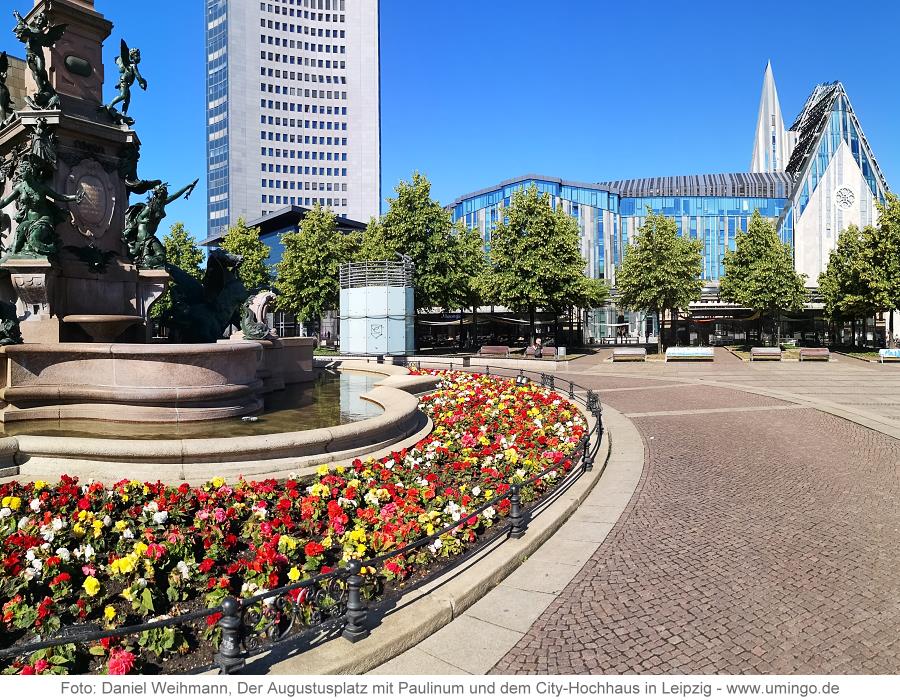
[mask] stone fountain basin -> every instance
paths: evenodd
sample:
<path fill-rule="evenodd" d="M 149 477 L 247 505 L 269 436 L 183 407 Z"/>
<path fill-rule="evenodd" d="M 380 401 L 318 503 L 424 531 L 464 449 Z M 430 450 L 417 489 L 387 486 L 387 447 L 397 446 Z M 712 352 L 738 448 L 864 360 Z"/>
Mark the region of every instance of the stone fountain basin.
<path fill-rule="evenodd" d="M 0 421 L 90 419 L 131 422 L 161 422 L 211 420 L 248 414 L 261 408 L 259 393 L 262 384 L 256 375 L 263 349 L 257 342 L 237 341 L 226 344 L 136 344 L 90 343 L 24 344 L 0 348 L 0 363 L 5 364 L 3 375 L 6 380 L 0 394 Z"/>
<path fill-rule="evenodd" d="M 361 397 L 383 408 L 381 415 L 353 423 L 318 429 L 244 437 L 209 439 L 134 440 L 21 435 L 0 439 L 0 461 L 19 466 L 20 479 L 56 480 L 61 473 L 112 483 L 124 478 L 179 483 L 200 484 L 218 475 L 233 481 L 241 475 L 250 478 L 285 478 L 291 473 L 309 471 L 318 465 L 406 447 L 425 437 L 431 431 L 431 422 L 419 409 L 416 393 L 433 389 L 439 380 L 430 376 L 409 376 L 405 368 L 361 363 L 345 363 L 341 371 L 361 371 L 382 376 L 382 380 Z"/>
<path fill-rule="evenodd" d="M 112 343 L 129 328 L 144 321 L 143 317 L 134 315 L 105 315 L 86 314 L 82 315 L 68 315 L 63 318 L 64 323 L 78 324 L 91 338 L 94 342 L 103 343 Z"/>

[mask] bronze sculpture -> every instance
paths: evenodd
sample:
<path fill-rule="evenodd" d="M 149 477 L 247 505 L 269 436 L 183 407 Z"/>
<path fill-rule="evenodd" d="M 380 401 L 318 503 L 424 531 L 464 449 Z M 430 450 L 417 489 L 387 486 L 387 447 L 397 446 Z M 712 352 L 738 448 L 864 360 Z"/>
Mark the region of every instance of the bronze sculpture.
<path fill-rule="evenodd" d="M 50 83 L 43 50 L 52 47 L 65 33 L 67 24 L 50 26 L 50 21 L 45 12 L 40 12 L 34 19 L 32 23 L 28 23 L 18 12 L 14 11 L 14 16 L 17 22 L 14 32 L 18 40 L 26 45 L 26 59 L 37 86 L 37 93 L 33 96 L 26 96 L 26 100 L 33 109 L 60 109 L 60 98 Z"/>
<path fill-rule="evenodd" d="M 14 345 L 23 343 L 16 305 L 6 301 L 0 300 L 0 346 Z"/>
<path fill-rule="evenodd" d="M 0 128 L 6 125 L 15 116 L 14 105 L 9 88 L 6 83 L 9 66 L 8 54 L 5 51 L 0 54 Z"/>
<path fill-rule="evenodd" d="M 171 276 L 171 306 L 163 316 L 162 322 L 170 331 L 170 341 L 178 343 L 213 343 L 220 339 L 228 325 L 239 325 L 238 311 L 249 295 L 238 274 L 238 269 L 242 261 L 242 256 L 231 254 L 219 249 L 212 249 L 209 254 L 203 281 L 199 281 L 177 266 L 169 264 L 164 267 Z"/>
<path fill-rule="evenodd" d="M 120 152 L 120 162 L 119 171 L 124 180 L 128 194 L 144 194 L 154 188 L 162 184 L 162 180 L 142 180 L 138 175 L 137 170 L 140 157 L 140 145 L 136 143 L 132 143 L 124 145 Z"/>
<path fill-rule="evenodd" d="M 141 60 L 140 49 L 130 49 L 124 40 L 121 40 L 120 53 L 116 60 L 120 76 L 116 87 L 120 92 L 109 104 L 102 107 L 118 124 L 124 124 L 130 126 L 134 124 L 134 120 L 127 116 L 131 99 L 131 89 L 136 80 L 141 88 L 146 91 L 148 84 L 141 74 L 138 67 Z M 120 113 L 114 106 L 121 103 L 122 109 Z"/>
<path fill-rule="evenodd" d="M 159 225 L 166 215 L 165 207 L 183 196 L 188 199 L 199 181 L 196 180 L 170 196 L 167 183 L 160 184 L 153 189 L 146 203 L 139 203 L 128 208 L 126 212 L 126 222 L 122 234 L 133 262 L 139 267 L 146 269 L 162 269 L 166 262 L 165 248 L 156 236 Z"/>
<path fill-rule="evenodd" d="M 73 195 L 62 195 L 53 190 L 48 184 L 49 174 L 40 164 L 36 164 L 29 153 L 19 164 L 13 181 L 14 185 L 12 192 L 0 202 L 1 209 L 16 201 L 17 207 L 16 221 L 18 225 L 14 244 L 10 254 L 27 258 L 56 255 L 59 239 L 55 228 L 65 220 L 65 214 L 52 202 L 70 202 L 81 203 L 85 193 L 81 191 Z"/>

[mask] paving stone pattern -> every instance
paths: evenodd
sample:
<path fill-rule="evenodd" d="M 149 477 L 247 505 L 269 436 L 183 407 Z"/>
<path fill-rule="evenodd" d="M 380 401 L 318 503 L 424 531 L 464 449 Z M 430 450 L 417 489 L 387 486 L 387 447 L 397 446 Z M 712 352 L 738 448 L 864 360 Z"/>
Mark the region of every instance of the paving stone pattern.
<path fill-rule="evenodd" d="M 736 407 L 734 412 L 633 418 L 648 447 L 645 473 L 625 513 L 585 566 L 518 643 L 492 670 L 499 673 L 900 673 L 900 443 L 887 436 L 814 409 L 739 411 L 740 405 L 757 405 L 760 398 L 735 390 L 724 404 Z M 681 387 L 644 392 L 609 392 L 603 399 L 621 411 L 634 410 L 633 400 L 651 394 L 654 410 L 684 409 L 687 395 Z M 577 381 L 602 389 L 606 379 L 581 375 Z"/>

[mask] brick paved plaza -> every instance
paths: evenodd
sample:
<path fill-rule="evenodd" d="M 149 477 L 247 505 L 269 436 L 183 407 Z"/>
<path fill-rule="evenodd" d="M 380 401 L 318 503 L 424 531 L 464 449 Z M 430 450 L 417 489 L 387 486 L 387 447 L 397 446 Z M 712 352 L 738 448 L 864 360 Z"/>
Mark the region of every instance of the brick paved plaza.
<path fill-rule="evenodd" d="M 647 457 L 641 481 L 622 517 L 580 572 L 492 671 L 503 673 L 900 673 L 900 441 L 886 433 L 900 427 L 900 367 L 880 367 L 850 360 L 827 365 L 795 364 L 768 365 L 731 362 L 730 356 L 710 365 L 613 365 L 590 358 L 573 364 L 571 378 L 601 391 L 602 401 L 628 415 L 643 438 Z M 880 432 L 808 406 L 818 398 L 885 429 Z M 785 401 L 722 386 L 698 386 L 703 381 L 792 394 L 796 401 Z"/>

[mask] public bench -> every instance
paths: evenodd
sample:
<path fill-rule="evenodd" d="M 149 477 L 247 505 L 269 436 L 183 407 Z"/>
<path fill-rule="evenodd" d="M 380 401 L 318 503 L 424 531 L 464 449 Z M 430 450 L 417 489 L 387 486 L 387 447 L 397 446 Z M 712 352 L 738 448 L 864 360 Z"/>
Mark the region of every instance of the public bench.
<path fill-rule="evenodd" d="M 612 362 L 627 361 L 636 361 L 641 362 L 646 361 L 646 349 L 642 347 L 638 348 L 622 347 L 613 348 L 612 357 Z"/>
<path fill-rule="evenodd" d="M 830 351 L 826 348 L 800 348 L 800 352 L 799 359 L 801 363 L 805 358 L 806 359 L 830 361 Z"/>
<path fill-rule="evenodd" d="M 505 357 L 509 357 L 510 351 L 510 347 L 505 345 L 486 345 L 481 347 L 478 353 L 479 356 Z"/>
<path fill-rule="evenodd" d="M 882 363 L 896 361 L 900 361 L 900 348 L 894 348 L 890 349 L 879 349 L 879 362 Z"/>
<path fill-rule="evenodd" d="M 666 349 L 666 362 L 673 360 L 705 360 L 714 361 L 714 348 L 706 346 L 699 346 L 697 347 L 670 347 Z"/>
<path fill-rule="evenodd" d="M 763 359 L 764 360 L 774 360 L 778 361 L 782 360 L 782 350 L 778 347 L 752 347 L 750 353 L 750 361 Z"/>

